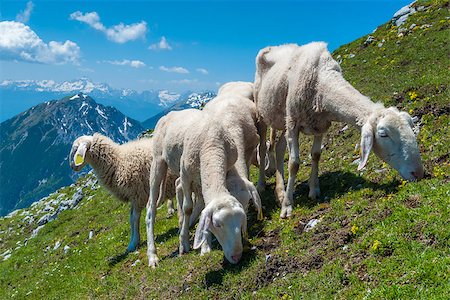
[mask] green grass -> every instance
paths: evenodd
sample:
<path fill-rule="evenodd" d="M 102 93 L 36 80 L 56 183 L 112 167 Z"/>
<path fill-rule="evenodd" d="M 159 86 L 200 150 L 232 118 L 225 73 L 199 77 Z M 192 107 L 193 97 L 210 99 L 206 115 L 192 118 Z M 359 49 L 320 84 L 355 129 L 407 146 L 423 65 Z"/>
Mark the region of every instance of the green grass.
<path fill-rule="evenodd" d="M 217 245 L 210 255 L 201 257 L 196 250 L 181 257 L 176 256 L 178 241 L 176 217 L 166 218 L 165 207 L 158 211 L 156 233 L 160 266 L 156 269 L 147 268 L 144 219 L 141 223 L 142 243 L 137 252 L 122 256 L 129 240 L 128 206 L 115 200 L 102 188 L 95 190 L 86 189 L 84 199 L 77 209 L 63 212 L 24 246 L 12 251 L 11 258 L 0 262 L 0 297 L 65 299 L 82 298 L 164 298 L 201 299 L 205 298 L 360 299 L 450 299 L 450 157 L 448 67 L 449 14 L 447 9 L 448 1 L 422 1 L 430 8 L 409 17 L 405 28 L 414 23 L 418 26 L 400 38 L 390 23 L 380 26 L 373 35 L 377 41 L 367 46 L 362 46 L 367 36 L 337 49 L 333 55 L 342 61 L 344 76 L 362 92 L 376 101 L 395 106 L 419 116 L 422 124 L 418 139 L 426 171 L 426 178 L 418 182 L 404 183 L 396 172 L 372 154 L 365 171 L 357 172 L 353 162 L 360 154 L 353 149 L 359 141 L 359 133 L 353 129 L 338 133 L 343 124 L 335 124 L 326 137 L 320 168 L 320 182 L 322 196 L 317 202 L 307 199 L 307 183 L 310 167 L 309 151 L 312 138 L 301 135 L 301 164 L 297 179 L 294 214 L 290 220 L 280 220 L 273 193 L 274 179 L 270 178 L 267 190 L 263 194 L 265 220 L 256 223 L 255 213 L 250 210 L 249 235 L 252 248 L 245 253 L 241 262 L 235 266 L 223 262 L 223 254 Z M 13 217 L 0 220 L 0 253 L 17 247 L 17 242 L 29 237 L 36 224 L 22 225 L 20 213 Z M 313 231 L 303 232 L 303 225 L 312 218 L 318 218 L 322 220 Z M 72 186 L 58 191 L 71 196 L 86 178 Z M 61 241 L 61 247 L 53 251 L 56 241 Z M 87 239 L 91 230 L 95 232 L 93 239 Z M 252 180 L 256 180 L 256 170 L 252 169 Z M 63 250 L 64 245 L 71 246 L 67 254 Z M 424 24 L 433 25 L 427 29 L 419 29 Z M 382 39 L 386 40 L 381 48 L 377 45 Z"/>

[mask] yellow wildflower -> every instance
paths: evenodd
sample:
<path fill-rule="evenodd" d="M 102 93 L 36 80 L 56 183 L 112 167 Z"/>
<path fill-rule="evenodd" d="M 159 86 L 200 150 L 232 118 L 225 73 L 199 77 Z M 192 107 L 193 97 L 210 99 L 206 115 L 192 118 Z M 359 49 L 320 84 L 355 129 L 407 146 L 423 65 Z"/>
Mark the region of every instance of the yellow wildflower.
<path fill-rule="evenodd" d="M 401 188 L 404 187 L 406 185 L 407 181 L 406 180 L 402 180 L 401 184 L 397 187 Z"/>
<path fill-rule="evenodd" d="M 372 248 L 371 246 L 372 250 L 376 251 L 379 247 L 381 244 L 381 242 L 377 240 L 376 239 L 373 243 Z"/>
<path fill-rule="evenodd" d="M 359 228 L 355 225 L 354 224 L 351 228 L 351 232 L 355 235 L 357 232 Z"/>
<path fill-rule="evenodd" d="M 413 100 L 417 98 L 418 96 L 418 94 L 414 91 L 410 91 L 408 94 L 411 100 Z"/>

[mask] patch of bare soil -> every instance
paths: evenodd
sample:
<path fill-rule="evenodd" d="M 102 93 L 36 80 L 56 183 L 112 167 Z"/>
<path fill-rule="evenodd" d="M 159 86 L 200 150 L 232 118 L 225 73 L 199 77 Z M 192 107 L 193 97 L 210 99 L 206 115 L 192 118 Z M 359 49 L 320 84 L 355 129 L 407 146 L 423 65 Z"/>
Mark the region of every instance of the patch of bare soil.
<path fill-rule="evenodd" d="M 305 273 L 322 267 L 324 260 L 320 255 L 313 255 L 300 259 L 295 257 L 289 256 L 285 257 L 285 256 L 276 255 L 272 256 L 267 256 L 266 261 L 263 267 L 256 277 L 256 286 L 260 288 L 269 284 L 275 281 L 279 278 L 283 278 L 290 273 Z"/>
<path fill-rule="evenodd" d="M 278 248 L 281 242 L 280 239 L 280 228 L 275 228 L 277 229 L 272 230 L 267 233 L 266 234 L 263 230 L 257 235 L 262 238 L 254 245 L 259 249 L 267 253 L 274 249 Z"/>
<path fill-rule="evenodd" d="M 415 110 L 414 111 L 413 115 L 418 117 L 419 119 L 424 115 L 431 113 L 432 115 L 437 116 L 448 114 L 450 114 L 450 107 L 448 106 L 438 106 L 434 104 L 429 104 Z"/>
<path fill-rule="evenodd" d="M 404 204 L 407 208 L 411 208 L 412 209 L 416 208 L 420 206 L 420 202 L 422 199 L 422 197 L 418 194 L 413 194 L 408 197 L 404 203 Z"/>

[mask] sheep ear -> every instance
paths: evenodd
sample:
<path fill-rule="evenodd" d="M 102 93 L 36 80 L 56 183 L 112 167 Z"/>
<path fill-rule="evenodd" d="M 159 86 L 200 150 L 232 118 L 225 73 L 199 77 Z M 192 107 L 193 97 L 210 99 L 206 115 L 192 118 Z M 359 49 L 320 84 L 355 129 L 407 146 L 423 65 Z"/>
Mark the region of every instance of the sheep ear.
<path fill-rule="evenodd" d="M 247 219 L 245 218 L 244 217 L 243 223 L 241 229 L 242 235 L 245 240 L 248 240 L 247 224 Z"/>
<path fill-rule="evenodd" d="M 373 145 L 373 141 L 374 135 L 372 127 L 370 123 L 365 123 L 367 124 L 364 124 L 361 130 L 361 153 L 360 162 L 358 167 L 358 171 L 363 169 L 367 162 L 371 149 Z"/>
<path fill-rule="evenodd" d="M 259 194 L 251 182 L 251 184 L 252 186 L 250 190 L 251 197 L 254 205 L 257 211 L 257 219 L 259 220 L 263 220 L 262 203 Z"/>
<path fill-rule="evenodd" d="M 73 158 L 74 162 L 75 162 L 75 166 L 79 166 L 83 164 L 85 159 L 85 155 L 88 147 L 86 142 L 84 142 L 79 145 L 75 154 Z"/>
<path fill-rule="evenodd" d="M 204 209 L 200 217 L 200 220 L 196 230 L 194 240 L 194 244 L 193 248 L 196 249 L 200 248 L 203 243 L 204 241 L 205 243 L 206 237 L 205 232 L 207 231 L 210 226 L 212 217 L 212 210 Z"/>
<path fill-rule="evenodd" d="M 400 112 L 400 116 L 407 121 L 411 128 L 414 128 L 414 122 L 411 116 L 406 112 Z"/>

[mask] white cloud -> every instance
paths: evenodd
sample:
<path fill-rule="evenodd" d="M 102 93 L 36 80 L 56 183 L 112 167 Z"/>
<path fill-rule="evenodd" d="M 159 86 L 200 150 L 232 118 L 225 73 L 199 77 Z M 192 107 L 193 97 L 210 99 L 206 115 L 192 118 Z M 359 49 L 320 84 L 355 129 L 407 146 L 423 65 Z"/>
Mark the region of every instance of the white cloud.
<path fill-rule="evenodd" d="M 16 17 L 16 21 L 24 23 L 28 23 L 32 11 L 34 7 L 34 4 L 31 2 L 33 1 L 29 1 L 26 6 L 25 10 L 21 11 Z"/>
<path fill-rule="evenodd" d="M 178 66 L 173 67 L 169 67 L 161 66 L 160 65 L 159 70 L 167 72 L 170 72 L 184 74 L 188 74 L 189 72 L 188 70 L 182 67 L 176 67 Z"/>
<path fill-rule="evenodd" d="M 144 21 L 139 22 L 128 25 L 121 23 L 108 28 L 101 23 L 99 15 L 95 12 L 89 12 L 84 14 L 79 11 L 77 11 L 70 14 L 70 19 L 79 21 L 87 24 L 93 28 L 104 33 L 107 37 L 110 40 L 117 43 L 123 43 L 145 37 L 147 30 L 147 23 Z"/>
<path fill-rule="evenodd" d="M 168 81 L 168 83 L 177 84 L 191 84 L 196 83 L 199 81 L 196 79 L 182 79 L 180 80 L 172 80 Z"/>
<path fill-rule="evenodd" d="M 135 68 L 139 68 L 144 67 L 147 65 L 143 62 L 138 60 L 131 60 L 125 59 L 120 61 L 116 60 L 112 61 L 106 60 L 102 62 L 108 63 L 114 65 L 129 66 Z"/>
<path fill-rule="evenodd" d="M 87 67 L 81 67 L 77 69 L 81 72 L 87 72 L 91 73 L 96 72 L 92 69 Z"/>
<path fill-rule="evenodd" d="M 196 71 L 200 73 L 205 75 L 209 74 L 208 70 L 207 70 L 203 68 L 197 68 Z"/>
<path fill-rule="evenodd" d="M 151 44 L 149 47 L 149 49 L 154 50 L 172 50 L 172 48 L 170 44 L 169 44 L 167 40 L 163 35 L 158 43 Z"/>
<path fill-rule="evenodd" d="M 0 23 L 0 59 L 5 60 L 18 60 L 37 63 L 52 64 L 77 63 L 80 56 L 80 49 L 77 44 L 67 39 L 64 43 L 61 42 L 51 41 L 47 44 L 39 38 L 39 36 L 28 26 L 22 23 L 13 21 L 4 21 Z"/>

